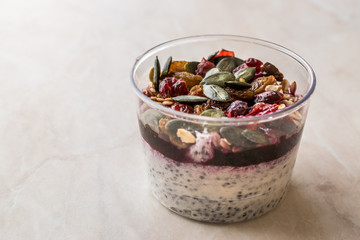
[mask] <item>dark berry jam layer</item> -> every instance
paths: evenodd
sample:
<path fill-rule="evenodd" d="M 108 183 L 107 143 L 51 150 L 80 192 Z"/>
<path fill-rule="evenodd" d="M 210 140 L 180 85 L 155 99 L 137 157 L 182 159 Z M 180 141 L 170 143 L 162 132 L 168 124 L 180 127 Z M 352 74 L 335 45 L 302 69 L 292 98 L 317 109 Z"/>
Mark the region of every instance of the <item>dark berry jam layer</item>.
<path fill-rule="evenodd" d="M 224 166 L 234 166 L 238 167 L 247 166 L 264 162 L 268 162 L 283 156 L 287 153 L 294 147 L 295 147 L 300 140 L 302 134 L 303 128 L 291 135 L 285 135 L 279 138 L 279 140 L 276 144 L 272 144 L 241 151 L 236 153 L 231 152 L 229 153 L 224 153 L 216 148 L 215 150 L 213 159 L 203 164 L 205 165 Z M 171 143 L 159 137 L 157 133 L 155 132 L 148 126 L 139 121 L 140 132 L 144 140 L 155 150 L 161 153 L 165 156 L 176 161 L 185 163 L 189 162 L 193 162 L 186 153 L 187 153 L 188 149 L 179 149 Z"/>

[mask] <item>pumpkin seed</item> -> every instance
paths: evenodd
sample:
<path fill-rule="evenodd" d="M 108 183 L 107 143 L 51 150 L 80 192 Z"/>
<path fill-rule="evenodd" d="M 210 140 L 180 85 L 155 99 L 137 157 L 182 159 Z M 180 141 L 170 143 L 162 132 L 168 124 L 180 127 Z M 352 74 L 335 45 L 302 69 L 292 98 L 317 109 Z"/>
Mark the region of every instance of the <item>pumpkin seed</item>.
<path fill-rule="evenodd" d="M 165 117 L 163 114 L 153 109 L 148 109 L 140 115 L 140 120 L 144 125 L 148 125 L 154 132 L 159 133 L 160 131 L 159 124 L 159 120 Z"/>
<path fill-rule="evenodd" d="M 219 73 L 221 71 L 217 68 L 213 68 L 209 70 L 208 71 L 205 75 L 204 78 L 208 77 L 216 73 Z"/>
<path fill-rule="evenodd" d="M 209 61 L 216 56 L 219 52 L 220 51 L 217 51 L 212 54 L 208 56 L 206 60 Z"/>
<path fill-rule="evenodd" d="M 225 82 L 231 81 L 235 81 L 235 75 L 230 72 L 220 72 L 212 74 L 208 77 L 205 77 L 200 83 L 201 85 L 208 84 L 217 85 L 221 87 L 225 87 Z"/>
<path fill-rule="evenodd" d="M 205 102 L 209 99 L 208 98 L 199 96 L 189 95 L 179 95 L 181 96 L 172 97 L 172 99 L 178 102 L 185 103 L 200 103 Z"/>
<path fill-rule="evenodd" d="M 221 71 L 232 72 L 238 65 L 234 57 L 227 57 L 222 59 L 217 63 L 216 68 L 220 69 Z"/>
<path fill-rule="evenodd" d="M 242 131 L 242 135 L 248 140 L 254 143 L 261 144 L 266 144 L 268 143 L 268 139 L 265 134 L 260 130 L 259 130 L 246 129 Z"/>
<path fill-rule="evenodd" d="M 238 66 L 244 63 L 245 61 L 239 58 L 235 57 L 233 57 L 236 62 L 237 66 Z"/>
<path fill-rule="evenodd" d="M 224 89 L 216 85 L 204 85 L 203 90 L 204 95 L 214 101 L 226 102 L 230 101 L 231 97 Z"/>
<path fill-rule="evenodd" d="M 250 88 L 252 85 L 248 83 L 239 81 L 228 81 L 230 82 L 225 82 L 225 85 L 228 87 L 230 87 L 234 89 L 239 89 Z"/>
<path fill-rule="evenodd" d="M 220 118 L 221 117 L 225 117 L 225 115 L 223 111 L 219 109 L 208 109 L 204 111 L 199 115 L 201 116 L 216 117 Z"/>
<path fill-rule="evenodd" d="M 154 67 L 153 82 L 155 90 L 158 91 L 159 89 L 160 72 L 161 71 L 160 64 L 158 57 L 157 55 L 154 62 Z"/>
<path fill-rule="evenodd" d="M 235 73 L 234 74 L 236 79 L 240 79 L 241 78 L 245 79 L 248 84 L 253 79 L 255 75 L 256 69 L 255 67 L 247 67 L 249 68 L 244 68 L 240 70 Z"/>
<path fill-rule="evenodd" d="M 194 61 L 190 61 L 192 62 L 187 62 L 184 67 L 186 72 L 190 73 L 195 74 L 195 73 L 197 69 L 197 67 L 200 62 Z"/>
<path fill-rule="evenodd" d="M 170 56 L 167 60 L 163 68 L 161 75 L 161 77 L 163 77 L 168 74 L 172 61 L 172 57 Z"/>
<path fill-rule="evenodd" d="M 181 141 L 181 140 L 177 135 L 178 128 L 179 129 L 183 129 L 188 131 L 193 134 L 195 134 L 195 131 L 200 131 L 202 130 L 200 126 L 193 123 L 184 121 L 179 119 L 172 119 L 166 123 L 165 128 L 168 134 L 173 138 Z"/>
<path fill-rule="evenodd" d="M 224 138 L 230 143 L 237 146 L 247 147 L 251 147 L 255 145 L 255 144 L 247 139 L 242 135 L 243 129 L 234 127 L 222 127 L 220 130 L 220 135 Z"/>

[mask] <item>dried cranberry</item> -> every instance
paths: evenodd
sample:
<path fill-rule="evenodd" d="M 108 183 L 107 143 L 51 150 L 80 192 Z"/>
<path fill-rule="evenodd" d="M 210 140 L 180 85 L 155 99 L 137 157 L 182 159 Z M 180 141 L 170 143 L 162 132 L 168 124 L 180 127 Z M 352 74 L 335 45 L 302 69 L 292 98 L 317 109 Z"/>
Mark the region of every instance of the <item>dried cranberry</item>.
<path fill-rule="evenodd" d="M 245 116 L 249 116 L 264 115 L 273 112 L 277 111 L 278 107 L 278 105 L 277 104 L 259 103 L 257 103 L 251 107 L 251 111 Z"/>
<path fill-rule="evenodd" d="M 260 72 L 261 70 L 261 65 L 263 64 L 260 60 L 253 58 L 248 58 L 245 62 L 247 66 L 252 67 L 256 67 L 256 72 Z"/>
<path fill-rule="evenodd" d="M 186 83 L 184 80 L 175 78 L 173 77 L 168 77 L 161 81 L 161 82 L 159 85 L 159 92 L 162 98 L 174 97 L 176 96 L 183 95 L 187 95 L 188 93 L 188 91 Z"/>
<path fill-rule="evenodd" d="M 226 113 L 227 117 L 231 118 L 232 117 L 237 117 L 246 114 L 246 113 L 248 110 L 248 103 L 245 102 L 240 100 L 235 100 L 237 101 L 232 102 L 228 108 L 227 107 Z"/>
<path fill-rule="evenodd" d="M 180 103 L 176 103 L 172 105 L 171 108 L 171 109 L 182 112 L 187 113 L 194 113 L 194 110 L 192 106 L 185 104 Z"/>
<path fill-rule="evenodd" d="M 267 92 L 260 93 L 256 95 L 255 96 L 255 100 L 253 100 L 257 103 L 263 102 L 266 103 L 277 103 L 283 98 L 283 94 L 277 91 L 265 91 Z"/>
<path fill-rule="evenodd" d="M 228 56 L 230 57 L 234 57 L 235 55 L 233 51 L 230 51 L 223 49 L 218 53 L 214 56 L 214 57 L 210 59 L 210 61 L 214 61 L 216 58 L 220 57 L 224 57 Z"/>
<path fill-rule="evenodd" d="M 250 67 L 245 63 L 242 64 L 237 67 L 232 71 L 234 74 L 238 71 L 244 68 Z"/>
<path fill-rule="evenodd" d="M 203 58 L 200 63 L 199 63 L 196 71 L 195 72 L 196 74 L 201 76 L 204 77 L 207 72 L 211 69 L 215 67 L 215 64 L 210 61 L 209 61 L 204 58 Z"/>

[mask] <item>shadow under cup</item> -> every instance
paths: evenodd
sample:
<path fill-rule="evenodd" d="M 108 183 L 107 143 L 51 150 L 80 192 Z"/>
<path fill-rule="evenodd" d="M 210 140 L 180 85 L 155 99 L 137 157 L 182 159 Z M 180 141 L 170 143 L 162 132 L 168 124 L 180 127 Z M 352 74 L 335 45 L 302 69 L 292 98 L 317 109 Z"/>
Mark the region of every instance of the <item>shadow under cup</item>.
<path fill-rule="evenodd" d="M 301 57 L 289 50 L 278 45 L 262 40 L 238 36 L 224 35 L 208 35 L 183 38 L 161 44 L 149 50 L 136 60 L 132 73 L 132 82 L 139 101 L 138 114 L 139 126 L 143 142 L 151 187 L 154 196 L 166 207 L 183 216 L 200 221 L 220 223 L 238 222 L 258 217 L 275 208 L 283 198 L 291 178 L 309 105 L 309 99 L 315 88 L 315 75 L 312 69 Z M 283 110 L 267 115 L 240 119 L 228 118 L 212 118 L 178 112 L 165 107 L 151 100 L 141 92 L 149 82 L 149 72 L 157 55 L 163 63 L 170 56 L 175 60 L 199 61 L 219 49 L 233 50 L 237 57 L 244 59 L 252 57 L 274 64 L 290 82 L 297 81 L 297 95 L 302 96 L 301 100 Z M 197 139 L 190 144 L 182 142 L 177 136 L 179 129 L 184 129 Z M 255 140 L 250 144 L 240 137 L 246 133 Z M 261 135 L 255 135 L 258 131 L 266 134 L 266 139 Z M 221 142 L 224 137 L 229 141 Z"/>

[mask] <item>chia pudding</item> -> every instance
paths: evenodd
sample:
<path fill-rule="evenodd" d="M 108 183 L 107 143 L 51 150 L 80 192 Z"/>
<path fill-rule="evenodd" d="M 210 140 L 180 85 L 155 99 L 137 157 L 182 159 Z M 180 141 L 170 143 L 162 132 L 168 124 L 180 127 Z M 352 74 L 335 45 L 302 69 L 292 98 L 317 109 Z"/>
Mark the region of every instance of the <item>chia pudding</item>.
<path fill-rule="evenodd" d="M 232 51 L 222 49 L 207 57 L 200 56 L 198 60 L 174 60 L 170 57 L 160 66 L 160 58 L 151 54 L 155 64 L 149 68 L 147 87 L 135 86 L 141 89 L 138 115 L 140 132 L 145 153 L 152 193 L 165 207 L 182 216 L 200 221 L 218 223 L 230 223 L 253 219 L 262 215 L 275 208 L 283 199 L 289 184 L 305 122 L 308 106 L 306 100 L 314 89 L 314 81 L 310 90 L 287 80 L 282 72 L 272 63 L 252 57 L 241 59 Z M 135 65 L 134 72 L 139 71 L 139 66 Z"/>

